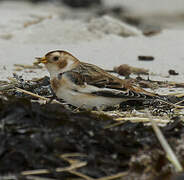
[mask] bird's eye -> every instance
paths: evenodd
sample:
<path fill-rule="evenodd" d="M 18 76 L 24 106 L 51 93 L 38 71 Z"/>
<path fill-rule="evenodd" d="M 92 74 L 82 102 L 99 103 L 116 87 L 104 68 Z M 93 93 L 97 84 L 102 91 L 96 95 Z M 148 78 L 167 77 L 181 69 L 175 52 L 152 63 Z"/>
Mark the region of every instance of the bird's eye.
<path fill-rule="evenodd" d="M 59 57 L 58 56 L 54 56 L 53 59 L 53 61 L 58 61 L 59 59 Z"/>

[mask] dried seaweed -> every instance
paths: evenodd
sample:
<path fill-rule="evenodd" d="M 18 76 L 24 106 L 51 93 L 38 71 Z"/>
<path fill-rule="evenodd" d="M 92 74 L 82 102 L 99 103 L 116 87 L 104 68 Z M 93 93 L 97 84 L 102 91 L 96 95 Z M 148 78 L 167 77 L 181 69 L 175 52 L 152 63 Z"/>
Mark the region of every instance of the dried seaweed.
<path fill-rule="evenodd" d="M 0 157 L 1 161 L 0 172 L 1 175 L 9 173 L 21 176 L 28 176 L 22 171 L 45 169 L 49 171 L 49 174 L 40 174 L 43 176 L 58 179 L 65 179 L 77 176 L 84 175 L 91 178 L 100 178 L 113 175 L 124 172 L 124 178 L 126 179 L 127 175 L 131 175 L 136 163 L 131 163 L 133 157 L 138 158 L 138 154 L 142 153 L 150 159 L 149 167 L 151 168 L 150 176 L 162 175 L 165 171 L 163 167 L 168 166 L 167 173 L 172 174 L 173 172 L 157 140 L 151 126 L 146 126 L 142 123 L 133 123 L 128 121 L 116 127 L 104 128 L 115 122 L 109 115 L 101 115 L 85 111 L 74 113 L 59 104 L 41 104 L 26 98 L 14 97 L 6 97 L 2 96 L 0 103 L 0 135 L 1 139 L 0 144 Z M 169 141 L 176 137 L 173 147 L 180 143 L 176 140 L 183 135 L 184 129 L 182 121 L 178 121 L 173 127 L 173 123 L 168 124 L 163 131 Z M 72 158 L 73 161 L 86 162 L 85 166 L 77 168 L 73 172 L 69 170 L 58 172 L 57 168 L 68 168 L 70 164 L 62 155 L 68 153 L 76 153 L 83 154 L 83 156 L 77 156 Z M 137 177 L 140 177 L 147 167 L 137 161 L 137 166 L 143 167 L 138 172 L 136 171 Z M 164 163 L 160 164 L 160 157 L 164 158 Z M 158 165 L 164 170 L 157 169 Z"/>
<path fill-rule="evenodd" d="M 183 104 L 183 97 L 165 96 L 171 104 L 163 103 L 155 100 L 142 102 L 134 101 L 123 103 L 118 107 L 111 107 L 105 111 L 88 111 L 66 107 L 62 101 L 58 100 L 48 103 L 49 98 L 53 96 L 48 77 L 46 77 L 32 81 L 26 81 L 20 76 L 14 75 L 14 79 L 10 78 L 10 83 L 2 82 L 0 100 L 0 159 L 1 163 L 0 168 L 0 173 L 1 177 L 10 178 L 6 175 L 10 173 L 12 178 L 17 179 L 37 178 L 64 179 L 78 178 L 92 180 L 119 179 L 152 179 L 157 177 L 168 178 L 175 174 L 173 169 L 158 141 L 149 122 L 149 117 L 146 117 L 144 109 L 148 108 L 151 113 L 162 128 L 161 129 L 182 163 L 184 159 L 182 142 L 184 130 L 183 122 L 181 116 L 176 114 L 174 106 L 177 103 Z M 151 83 L 150 80 L 137 79 L 137 82 L 146 82 Z M 40 103 L 39 99 L 41 99 L 46 103 Z M 162 82 L 153 82 L 155 83 L 162 84 Z"/>

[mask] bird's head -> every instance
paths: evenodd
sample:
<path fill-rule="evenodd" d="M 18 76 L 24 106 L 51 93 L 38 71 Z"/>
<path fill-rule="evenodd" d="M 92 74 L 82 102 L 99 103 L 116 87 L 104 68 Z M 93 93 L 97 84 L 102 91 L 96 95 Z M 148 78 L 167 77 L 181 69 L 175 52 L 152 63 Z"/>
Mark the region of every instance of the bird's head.
<path fill-rule="evenodd" d="M 51 78 L 56 76 L 60 73 L 62 73 L 70 70 L 74 68 L 79 60 L 69 53 L 65 51 L 57 50 L 56 51 L 52 51 L 47 53 L 44 57 L 40 58 L 36 58 L 37 60 L 36 64 L 43 63 L 49 72 L 51 77 Z"/>

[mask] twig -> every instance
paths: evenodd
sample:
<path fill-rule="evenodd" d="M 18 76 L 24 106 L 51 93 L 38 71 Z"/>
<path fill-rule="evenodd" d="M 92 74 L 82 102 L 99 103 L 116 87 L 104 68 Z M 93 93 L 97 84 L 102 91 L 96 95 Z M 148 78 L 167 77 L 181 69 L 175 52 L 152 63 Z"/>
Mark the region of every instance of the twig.
<path fill-rule="evenodd" d="M 87 165 L 87 162 L 81 162 L 73 164 L 71 166 L 63 168 L 56 168 L 55 171 L 58 172 L 70 171 L 74 169 L 82 167 Z M 50 170 L 46 169 L 40 169 L 38 170 L 33 170 L 25 171 L 21 172 L 21 175 L 30 175 L 45 174 L 50 174 L 51 172 Z"/>
<path fill-rule="evenodd" d="M 78 160 L 75 160 L 71 158 L 74 157 L 82 157 L 87 156 L 85 154 L 77 153 L 65 153 L 67 154 L 62 154 L 60 157 L 67 161 L 72 165 L 72 164 L 76 164 Z M 79 172 L 72 170 L 67 171 L 75 175 L 84 178 L 82 179 L 90 180 L 94 180 L 94 179 L 86 175 Z"/>
<path fill-rule="evenodd" d="M 165 100 L 158 99 L 159 101 L 174 107 L 176 109 L 183 109 L 184 107 L 184 106 L 176 105 L 178 104 L 172 104 L 174 103 L 163 101 Z"/>
<path fill-rule="evenodd" d="M 167 157 L 173 165 L 175 168 L 176 172 L 180 172 L 184 170 L 183 169 L 181 165 L 173 151 L 165 138 L 160 129 L 157 125 L 155 121 L 153 119 L 151 115 L 147 109 L 147 114 L 149 118 L 152 125 L 154 131 L 161 144 L 167 155 Z"/>
<path fill-rule="evenodd" d="M 145 123 L 150 122 L 149 118 L 132 117 L 130 117 L 120 118 L 122 117 L 115 119 L 115 121 L 121 121 L 116 123 L 115 123 L 105 126 L 104 129 L 109 129 L 120 125 L 124 123 L 125 123 L 125 121 L 137 122 L 141 122 Z M 168 120 L 166 120 L 154 119 L 154 121 L 156 121 L 158 123 L 166 124 L 170 121 Z"/>
<path fill-rule="evenodd" d="M 56 179 L 44 177 L 32 176 L 26 176 L 26 179 L 29 180 L 56 180 Z"/>
<path fill-rule="evenodd" d="M 176 96 L 180 98 L 184 96 L 184 93 L 181 93 L 177 95 Z"/>
<path fill-rule="evenodd" d="M 3 175 L 5 176 L 0 176 L 0 180 L 17 180 L 17 177 L 14 175 Z"/>
<path fill-rule="evenodd" d="M 150 122 L 149 118 L 143 117 L 119 117 L 121 118 L 116 118 L 115 121 L 125 121 L 140 122 Z M 167 122 L 165 123 L 171 122 L 167 119 L 162 120 L 160 119 L 155 119 L 153 120 L 159 123 L 164 123 Z"/>
<path fill-rule="evenodd" d="M 18 64 L 14 64 L 14 66 L 26 69 L 40 69 L 44 67 L 40 65 L 30 65 Z"/>
<path fill-rule="evenodd" d="M 62 157 L 60 158 L 67 159 L 68 161 L 69 158 L 74 157 L 83 157 L 88 156 L 86 154 L 78 153 L 66 153 L 59 156 Z"/>
<path fill-rule="evenodd" d="M 14 88 L 16 86 L 13 84 L 6 84 L 8 85 L 4 85 L 0 87 L 0 91 L 4 91 Z"/>
<path fill-rule="evenodd" d="M 67 171 L 73 174 L 86 180 L 97 180 L 86 175 L 76 171 L 72 170 L 69 170 L 71 171 Z"/>
<path fill-rule="evenodd" d="M 16 87 L 15 89 L 20 92 L 27 94 L 40 99 L 48 101 L 49 99 L 44 97 L 31 92 L 27 91 L 23 89 L 19 88 Z"/>
<path fill-rule="evenodd" d="M 74 157 L 82 157 L 86 156 L 86 154 L 75 152 L 77 153 L 68 153 L 62 154 L 59 156 L 63 158 Z"/>
<path fill-rule="evenodd" d="M 75 112 L 76 112 L 84 106 L 84 104 L 81 105 L 72 111 Z"/>
<path fill-rule="evenodd" d="M 48 102 L 50 99 L 39 95 L 28 91 L 24 90 L 20 88 L 16 88 L 18 87 L 14 88 L 18 91 L 32 96 L 46 101 Z M 62 103 L 56 100 L 53 100 L 53 102 L 60 104 L 64 105 Z"/>
<path fill-rule="evenodd" d="M 66 153 L 59 156 L 62 158 L 70 164 L 70 165 L 75 164 L 81 161 L 78 161 L 80 160 L 73 158 L 76 157 L 85 157 L 86 155 L 85 154 L 77 153 Z"/>
<path fill-rule="evenodd" d="M 104 177 L 96 179 L 97 180 L 112 180 L 118 178 L 123 177 L 128 175 L 128 172 L 120 172 L 122 173 L 117 173 L 117 174 Z"/>
<path fill-rule="evenodd" d="M 175 96 L 179 98 L 183 97 L 184 95 L 184 93 L 180 93 L 177 92 L 173 93 L 166 94 L 169 96 Z"/>
<path fill-rule="evenodd" d="M 124 121 L 139 122 L 144 122 L 142 123 L 150 122 L 150 119 L 149 118 L 141 117 L 120 117 L 113 120 L 118 121 L 120 122 L 114 123 L 104 127 L 104 129 L 107 129 L 118 126 L 124 123 L 126 122 Z M 167 119 L 163 120 L 159 119 L 154 119 L 154 121 L 158 123 L 167 124 L 169 122 L 171 121 Z"/>
<path fill-rule="evenodd" d="M 180 101 L 174 104 L 177 105 L 184 102 L 184 100 Z"/>

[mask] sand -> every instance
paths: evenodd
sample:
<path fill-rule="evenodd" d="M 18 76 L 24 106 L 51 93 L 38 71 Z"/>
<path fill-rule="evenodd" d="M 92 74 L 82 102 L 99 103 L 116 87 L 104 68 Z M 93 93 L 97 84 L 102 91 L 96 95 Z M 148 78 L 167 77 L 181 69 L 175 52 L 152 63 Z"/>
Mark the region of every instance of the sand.
<path fill-rule="evenodd" d="M 48 74 L 45 69 L 39 70 L 31 70 L 15 71 L 14 64 L 26 64 L 31 65 L 36 57 L 42 56 L 49 51 L 57 49 L 67 50 L 75 56 L 83 61 L 96 64 L 107 69 L 111 69 L 115 66 L 122 64 L 128 64 L 133 66 L 147 68 L 152 74 L 151 79 L 183 82 L 184 70 L 183 72 L 184 52 L 184 33 L 181 27 L 183 24 L 178 20 L 184 7 L 184 2 L 177 0 L 177 4 L 165 0 L 168 4 L 168 8 L 159 5 L 159 1 L 150 1 L 144 6 L 148 7 L 143 9 L 140 4 L 137 6 L 135 1 L 112 1 L 105 1 L 107 6 L 112 6 L 118 4 L 129 9 L 135 15 L 144 17 L 145 23 L 149 16 L 151 21 L 160 13 L 160 17 L 165 17 L 158 20 L 156 24 L 162 25 L 162 31 L 155 36 L 147 37 L 143 35 L 141 31 L 136 28 L 114 18 L 109 16 L 101 17 L 96 17 L 94 14 L 95 11 L 83 10 L 75 10 L 54 4 L 33 4 L 22 2 L 8 1 L 0 2 L 0 16 L 4 18 L 0 22 L 0 60 L 1 64 L 0 69 L 0 79 L 5 80 L 9 77 L 11 77 L 13 72 L 23 76 L 26 80 L 35 77 L 41 77 Z M 148 62 L 138 61 L 138 55 L 150 55 L 155 57 L 154 61 Z M 177 76 L 168 76 L 168 69 L 173 69 L 180 74 Z M 156 6 L 152 6 L 155 2 Z"/>

